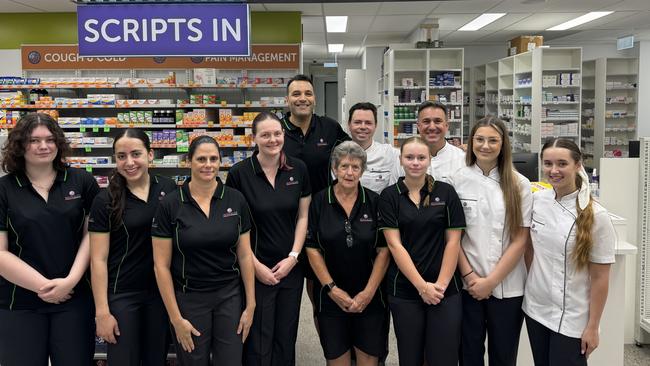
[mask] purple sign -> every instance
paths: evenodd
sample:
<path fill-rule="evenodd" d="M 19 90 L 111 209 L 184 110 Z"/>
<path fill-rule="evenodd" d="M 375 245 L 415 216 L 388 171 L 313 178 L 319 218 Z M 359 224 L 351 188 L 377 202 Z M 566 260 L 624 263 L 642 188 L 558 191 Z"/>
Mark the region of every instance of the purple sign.
<path fill-rule="evenodd" d="M 79 56 L 250 56 L 250 27 L 249 8 L 247 4 L 144 4 L 142 5 L 86 5 L 77 7 L 78 24 Z"/>

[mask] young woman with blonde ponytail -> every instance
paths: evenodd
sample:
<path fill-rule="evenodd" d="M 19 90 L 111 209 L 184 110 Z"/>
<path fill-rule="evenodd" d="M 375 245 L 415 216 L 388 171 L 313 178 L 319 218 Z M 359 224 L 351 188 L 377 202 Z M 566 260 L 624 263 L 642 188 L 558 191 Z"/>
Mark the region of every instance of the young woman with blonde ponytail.
<path fill-rule="evenodd" d="M 462 230 L 465 226 L 465 219 L 460 201 L 453 187 L 426 174 L 431 160 L 428 145 L 419 137 L 413 137 L 402 143 L 400 160 L 406 175 L 382 191 L 379 202 L 380 223 L 393 259 L 390 264 L 386 277 L 388 285 L 389 305 L 393 318 L 399 356 L 399 365 L 404 366 L 422 366 L 424 361 L 429 365 L 457 365 L 461 328 L 461 297 L 462 281 L 456 270 Z"/>
<path fill-rule="evenodd" d="M 573 141 L 556 139 L 548 142 L 543 146 L 541 153 L 544 174 L 554 189 L 539 192 L 533 195 L 533 207 L 530 252 L 526 255 L 529 272 L 526 284 L 523 306 L 535 365 L 586 365 L 588 356 L 599 346 L 599 323 L 607 297 L 610 266 L 615 260 L 615 232 L 607 211 L 590 196 L 588 178 L 582 164 L 581 152 Z"/>
<path fill-rule="evenodd" d="M 506 127 L 500 119 L 490 116 L 478 121 L 471 131 L 466 156 L 466 165 L 451 177 L 451 182 L 460 197 L 467 224 L 462 240 L 458 266 L 465 286 L 462 292 L 463 312 L 460 365 L 483 365 L 486 333 L 488 336 L 488 354 L 490 365 L 515 365 L 516 361 L 523 316 L 521 309 L 526 278 L 526 270 L 523 258 L 529 231 L 532 205 L 532 195 L 529 181 L 515 170 L 512 164 L 511 147 Z"/>

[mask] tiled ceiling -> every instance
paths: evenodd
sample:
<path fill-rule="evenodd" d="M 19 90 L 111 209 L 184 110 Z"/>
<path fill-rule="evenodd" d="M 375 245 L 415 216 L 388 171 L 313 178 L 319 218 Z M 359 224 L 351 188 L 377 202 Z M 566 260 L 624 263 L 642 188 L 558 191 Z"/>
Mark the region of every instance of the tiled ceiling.
<path fill-rule="evenodd" d="M 650 0 L 448 0 L 444 1 L 386 1 L 370 2 L 274 3 L 251 4 L 252 11 L 298 11 L 302 13 L 304 52 L 305 59 L 325 60 L 333 57 L 327 50 L 327 43 L 345 43 L 345 49 L 338 57 L 359 57 L 365 46 L 385 46 L 391 43 L 405 43 L 410 41 L 421 23 L 428 18 L 438 18 L 440 26 L 440 39 L 444 41 L 446 46 L 495 45 L 502 46 L 506 40 L 521 34 L 542 34 L 547 42 L 578 44 L 586 42 L 593 43 L 610 43 L 620 36 L 634 34 L 638 40 L 650 40 Z M 0 0 L 0 12 L 50 12 L 75 11 L 75 4 L 68 0 Z M 591 11 L 611 10 L 615 13 L 571 30 L 562 32 L 549 32 L 545 29 Z M 476 32 L 458 32 L 458 28 L 484 12 L 507 12 L 506 16 Z M 349 15 L 348 32 L 344 34 L 325 34 L 325 15 Z"/>

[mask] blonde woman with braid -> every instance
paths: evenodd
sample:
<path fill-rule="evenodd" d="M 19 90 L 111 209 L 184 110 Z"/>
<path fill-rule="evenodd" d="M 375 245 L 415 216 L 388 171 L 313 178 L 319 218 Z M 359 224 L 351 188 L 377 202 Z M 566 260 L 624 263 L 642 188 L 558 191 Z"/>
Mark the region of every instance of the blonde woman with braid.
<path fill-rule="evenodd" d="M 463 312 L 460 365 L 484 365 L 485 339 L 487 334 L 489 365 L 494 366 L 515 366 L 523 317 L 521 309 L 526 278 L 526 270 L 523 257 L 529 232 L 532 201 L 530 182 L 515 170 L 512 164 L 511 148 L 506 127 L 497 117 L 489 116 L 478 121 L 471 130 L 466 158 L 466 165 L 453 175 L 451 181 L 460 198 L 466 218 L 467 226 L 462 240 L 458 266 L 465 286 L 462 292 Z"/>
<path fill-rule="evenodd" d="M 526 284 L 523 306 L 535 365 L 587 365 L 587 358 L 599 345 L 599 324 L 607 297 L 610 267 L 615 259 L 615 232 L 607 211 L 590 196 L 588 178 L 582 165 L 582 155 L 575 143 L 569 140 L 558 139 L 547 142 L 543 147 L 541 153 L 543 172 L 553 189 L 539 192 L 533 195 L 533 211 L 530 231 L 532 246 L 526 256 L 529 272 Z"/>
<path fill-rule="evenodd" d="M 389 305 L 393 318 L 399 356 L 399 365 L 404 366 L 422 366 L 424 361 L 429 365 L 456 366 L 458 362 L 458 349 L 461 331 L 461 297 L 462 281 L 456 270 L 462 230 L 465 226 L 465 219 L 460 201 L 453 187 L 426 174 L 431 159 L 428 145 L 418 137 L 412 137 L 404 142 L 401 148 L 400 162 L 406 174 L 397 183 L 388 187 L 381 193 L 379 205 L 380 221 L 392 258 L 386 277 L 388 285 Z"/>

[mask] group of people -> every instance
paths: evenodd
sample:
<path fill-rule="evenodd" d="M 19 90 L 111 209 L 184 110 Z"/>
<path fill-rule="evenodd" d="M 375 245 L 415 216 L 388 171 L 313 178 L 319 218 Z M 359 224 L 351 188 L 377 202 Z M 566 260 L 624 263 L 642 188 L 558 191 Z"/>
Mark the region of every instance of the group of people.
<path fill-rule="evenodd" d="M 108 342 L 108 365 L 163 365 L 171 335 L 180 365 L 293 365 L 304 278 L 327 365 L 375 366 L 386 356 L 389 320 L 392 315 L 400 365 L 482 365 L 486 350 L 491 365 L 515 365 L 522 324 L 525 320 L 536 365 L 586 365 L 589 354 L 598 346 L 598 326 L 607 296 L 609 269 L 614 260 L 615 234 L 606 210 L 591 197 L 580 151 L 573 141 L 550 139 L 540 151 L 543 173 L 553 189 L 531 194 L 530 182 L 513 168 L 508 130 L 497 117 L 484 117 L 472 128 L 465 152 L 447 142 L 447 107 L 437 102 L 422 102 L 417 111 L 418 136 L 404 140 L 399 150 L 373 140 L 378 114 L 372 103 L 358 103 L 349 110 L 348 135 L 335 120 L 314 115 L 315 95 L 310 78 L 299 74 L 287 83 L 288 114 L 283 118 L 262 111 L 253 122 L 255 154 L 232 167 L 224 183 L 218 177 L 221 157 L 218 142 L 206 135 L 193 140 L 187 154 L 191 175 L 180 188 L 170 179 L 148 172 L 153 153 L 147 135 L 139 129 L 125 129 L 114 138 L 113 148 L 116 164 L 108 189 L 101 191 L 90 173 L 64 165 L 69 147 L 57 122 L 45 114 L 26 114 L 11 131 L 3 150 L 2 167 L 8 174 L 0 179 L 0 362 L 1 366 L 27 365 L 88 366 L 93 358 L 95 334 Z"/>

